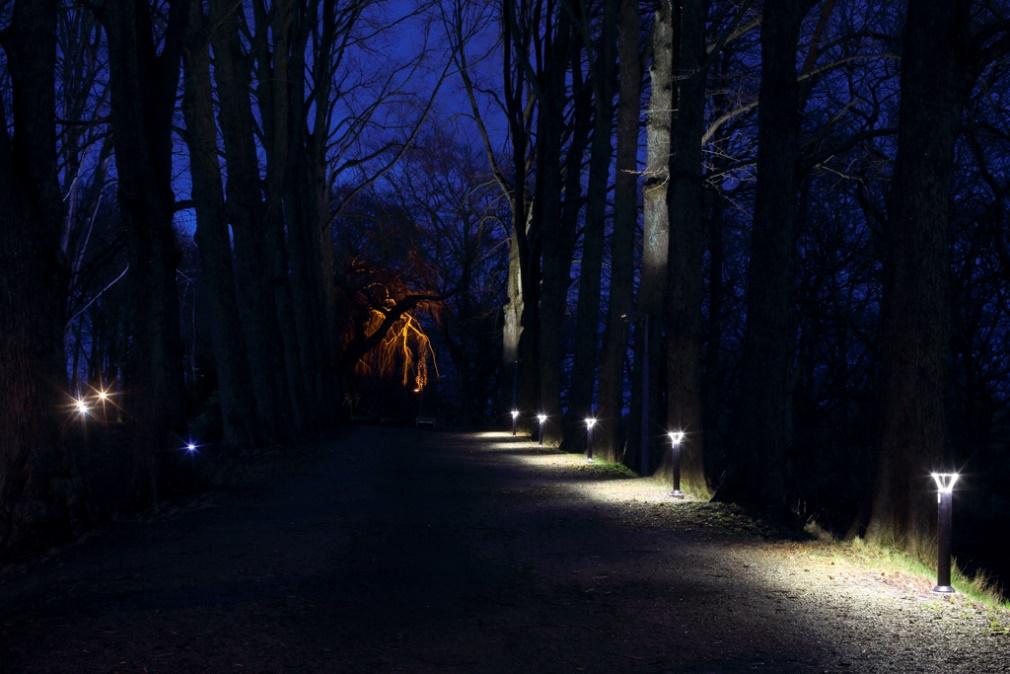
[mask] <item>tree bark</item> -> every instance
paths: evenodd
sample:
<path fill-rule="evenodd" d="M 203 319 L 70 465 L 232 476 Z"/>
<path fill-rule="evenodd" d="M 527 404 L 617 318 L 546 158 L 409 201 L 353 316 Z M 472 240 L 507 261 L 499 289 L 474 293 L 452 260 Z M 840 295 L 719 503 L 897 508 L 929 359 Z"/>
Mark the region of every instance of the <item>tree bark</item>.
<path fill-rule="evenodd" d="M 566 304 L 567 279 L 562 277 L 564 250 L 563 246 L 561 151 L 565 101 L 565 75 L 569 60 L 570 18 L 566 8 L 559 6 L 547 22 L 544 56 L 545 64 L 541 97 L 538 102 L 537 169 L 534 208 L 534 224 L 540 236 L 542 258 L 539 327 L 540 410 L 553 419 L 546 427 L 548 441 L 557 442 L 561 428 L 561 335 Z"/>
<path fill-rule="evenodd" d="M 758 131 L 757 188 L 747 288 L 747 318 L 743 347 L 735 448 L 729 481 L 721 487 L 719 497 L 777 509 L 785 505 L 785 459 L 791 436 L 790 356 L 792 349 L 792 284 L 793 233 L 796 204 L 796 171 L 800 116 L 796 58 L 800 28 L 807 3 L 803 0 L 764 3 L 761 27 L 762 81 L 759 94 Z"/>
<path fill-rule="evenodd" d="M 651 474 L 654 453 L 658 445 L 651 440 L 659 437 L 663 430 L 658 423 L 657 414 L 661 408 L 658 399 L 660 393 L 659 374 L 663 362 L 661 342 L 667 284 L 669 241 L 669 217 L 667 199 L 674 86 L 673 74 L 674 36 L 673 8 L 671 0 L 657 0 L 652 37 L 653 59 L 650 69 L 651 90 L 647 127 L 647 160 L 643 190 L 643 245 L 638 303 L 640 320 L 637 333 L 648 330 L 649 357 L 647 363 L 643 358 L 643 343 L 641 333 L 636 340 L 636 363 L 632 399 L 632 416 L 640 422 L 643 412 L 649 416 L 648 434 L 650 446 L 643 452 L 640 435 L 632 432 L 629 446 L 634 448 L 629 457 L 640 474 Z M 643 367 L 648 369 L 649 389 L 643 399 L 642 388 Z"/>
<path fill-rule="evenodd" d="M 706 325 L 706 339 L 704 357 L 703 404 L 704 454 L 703 458 L 710 485 L 714 474 L 718 474 L 720 468 L 724 468 L 723 446 L 722 357 L 725 252 L 722 196 L 713 189 L 706 191 L 708 218 L 707 228 L 708 232 L 707 246 L 708 252 L 708 313 Z"/>
<path fill-rule="evenodd" d="M 458 32 L 461 73 L 475 119 L 478 123 L 491 169 L 509 202 L 510 216 L 508 302 L 504 309 L 505 338 L 503 352 L 506 370 L 511 370 L 512 402 L 520 413 L 519 426 L 525 430 L 533 431 L 531 420 L 539 405 L 539 373 L 538 356 L 539 334 L 539 245 L 533 229 L 533 200 L 528 188 L 530 135 L 528 123 L 533 107 L 525 95 L 531 70 L 525 67 L 533 32 L 520 27 L 515 0 L 503 0 L 500 13 L 503 45 L 502 72 L 503 96 L 509 132 L 511 180 L 499 169 L 487 130 L 481 119 L 472 81 L 465 66 L 462 33 Z M 518 14 L 523 15 L 527 9 L 524 2 Z"/>
<path fill-rule="evenodd" d="M 577 10 L 563 10 L 572 12 L 574 17 L 571 24 L 570 59 L 571 120 L 567 127 L 568 142 L 562 172 L 564 179 L 563 198 L 559 236 L 560 245 L 557 254 L 558 266 L 557 275 L 561 282 L 562 304 L 562 319 L 567 312 L 567 300 L 572 281 L 571 276 L 579 230 L 579 217 L 586 199 L 582 192 L 583 165 L 593 126 L 593 93 L 592 82 L 588 82 L 583 71 L 583 33 L 578 27 L 583 18 Z M 560 447 L 565 450 L 581 446 L 586 411 L 583 406 L 573 407 L 571 386 L 574 382 L 574 375 L 569 381 L 569 391 L 565 413 L 551 429 L 561 431 Z M 586 265 L 585 236 L 581 264 Z M 580 269 L 580 279 L 586 273 L 583 265 Z M 563 346 L 560 350 L 562 360 L 566 356 Z M 560 387 L 564 389 L 564 377 L 560 377 Z M 572 368 L 561 372 L 574 373 Z M 580 340 L 580 335 L 575 335 L 575 341 Z"/>
<path fill-rule="evenodd" d="M 242 328 L 248 350 L 252 390 L 261 436 L 272 441 L 282 441 L 292 433 L 283 346 L 274 294 L 270 279 L 270 249 L 272 244 L 263 215 L 262 191 L 254 135 L 254 121 L 250 104 L 251 60 L 242 47 L 234 3 L 223 0 L 212 0 L 213 30 L 211 35 L 214 52 L 215 75 L 220 102 L 219 119 L 224 143 L 227 174 L 226 192 L 228 216 L 233 228 L 235 272 Z"/>
<path fill-rule="evenodd" d="M 591 73 L 594 102 L 593 134 L 591 143 L 586 212 L 575 331 L 575 344 L 569 407 L 571 413 L 578 420 L 593 413 L 593 391 L 596 377 L 597 337 L 599 329 L 601 274 L 604 241 L 607 189 L 609 180 L 612 150 L 611 137 L 613 130 L 613 100 L 616 53 L 618 0 L 604 0 L 601 32 Z"/>
<path fill-rule="evenodd" d="M 881 433 L 868 535 L 875 540 L 899 544 L 914 552 L 922 552 L 933 526 L 930 471 L 950 471 L 945 459 L 944 378 L 949 345 L 949 254 L 948 217 L 955 144 L 963 106 L 972 84 L 964 58 L 970 45 L 967 36 L 970 2 L 955 0 L 919 0 L 909 3 L 903 46 L 897 155 L 890 191 L 886 235 L 885 289 L 882 311 L 881 339 L 883 370 L 881 397 Z"/>
<path fill-rule="evenodd" d="M 183 111 L 186 123 L 193 199 L 197 216 L 196 240 L 201 259 L 201 280 L 206 286 L 211 322 L 211 335 L 218 386 L 225 444 L 233 447 L 255 444 L 257 432 L 254 404 L 250 392 L 248 364 L 235 293 L 231 247 L 218 153 L 217 131 L 214 117 L 207 24 L 200 2 L 191 4 L 187 43 L 183 53 L 185 72 Z"/>
<path fill-rule="evenodd" d="M 702 321 L 704 232 L 704 200 L 702 138 L 704 132 L 707 71 L 706 46 L 707 0 L 682 0 L 679 13 L 680 25 L 677 121 L 673 134 L 668 201 L 670 220 L 667 339 L 667 420 L 671 429 L 684 431 L 686 435 L 681 449 L 682 483 L 685 489 L 702 496 L 709 494 L 703 455 L 704 434 L 701 372 L 703 329 Z"/>
<path fill-rule="evenodd" d="M 633 305 L 633 274 L 635 233 L 637 226 L 638 192 L 637 163 L 641 86 L 640 23 L 637 0 L 622 0 L 620 10 L 619 61 L 619 98 L 616 135 L 617 140 L 613 235 L 611 241 L 611 263 L 610 294 L 600 376 L 600 453 L 605 459 L 613 461 L 620 457 L 623 447 L 621 431 L 625 363 L 627 356 L 629 315 Z"/>
<path fill-rule="evenodd" d="M 263 206 L 263 222 L 266 228 L 268 268 L 283 348 L 285 387 L 289 404 L 291 426 L 295 433 L 301 434 L 306 428 L 305 384 L 302 373 L 302 346 L 299 342 L 290 274 L 290 241 L 286 235 L 286 224 L 284 220 L 284 193 L 288 185 L 291 158 L 292 124 L 288 78 L 292 70 L 292 57 L 300 40 L 295 28 L 299 10 L 295 0 L 277 0 L 267 8 L 264 0 L 256 0 L 254 7 L 257 33 L 254 43 L 257 86 L 256 90 L 263 128 L 263 142 L 266 159 L 265 202 Z M 273 43 L 268 45 L 267 30 Z"/>
<path fill-rule="evenodd" d="M 131 340 L 127 378 L 138 424 L 136 443 L 138 470 L 133 486 L 139 504 L 158 500 L 158 466 L 162 453 L 169 449 L 169 438 L 176 437 L 184 431 L 183 368 L 178 295 L 175 274 L 180 257 L 173 224 L 175 202 L 172 184 L 172 124 L 180 67 L 180 56 L 188 12 L 188 0 L 172 0 L 160 55 L 157 51 L 152 16 L 146 3 L 108 2 L 101 6 L 100 15 L 108 40 L 112 124 L 118 180 L 119 203 L 126 233 L 130 266 L 131 312 Z"/>
<path fill-rule="evenodd" d="M 292 11 L 291 55 L 288 61 L 286 81 L 288 146 L 295 151 L 289 153 L 288 166 L 284 173 L 286 184 L 283 198 L 291 280 L 290 288 L 295 331 L 298 346 L 299 366 L 305 398 L 306 421 L 311 426 L 318 424 L 333 401 L 324 399 L 327 388 L 324 382 L 328 325 L 325 295 L 326 279 L 323 273 L 323 217 L 329 216 L 319 212 L 325 187 L 324 142 L 316 139 L 321 135 L 324 139 L 327 132 L 325 115 L 318 116 L 313 132 L 309 134 L 305 96 L 305 53 L 308 35 L 307 17 L 304 10 L 296 7 Z M 315 54 L 314 68 L 321 75 L 312 92 L 325 98 L 316 101 L 318 114 L 328 110 L 329 52 Z M 322 28 L 325 35 L 332 33 L 332 17 L 325 17 Z M 332 0 L 326 0 L 327 11 L 332 11 Z M 308 14 L 315 20 L 315 11 Z"/>
<path fill-rule="evenodd" d="M 69 539 L 80 527 L 76 481 L 71 458 L 59 435 L 61 404 L 70 402 L 65 391 L 66 367 L 63 340 L 67 269 L 61 251 L 63 209 L 57 174 L 55 76 L 57 3 L 53 0 L 18 0 L 13 7 L 10 24 L 0 39 L 12 87 L 13 136 L 8 134 L 8 121 L 0 105 L 0 314 L 2 321 L 0 341 L 0 390 L 4 390 L 4 403 L 0 408 L 0 552 L 36 552 L 55 542 Z"/>

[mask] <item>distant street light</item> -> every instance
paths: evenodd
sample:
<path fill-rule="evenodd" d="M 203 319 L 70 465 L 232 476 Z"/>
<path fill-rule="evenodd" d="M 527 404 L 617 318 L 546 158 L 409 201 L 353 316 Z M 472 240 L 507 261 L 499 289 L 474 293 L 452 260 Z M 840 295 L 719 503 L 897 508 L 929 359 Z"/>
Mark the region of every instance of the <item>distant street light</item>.
<path fill-rule="evenodd" d="M 937 584 L 933 591 L 937 593 L 949 594 L 955 591 L 951 584 L 951 549 L 952 527 L 952 496 L 953 488 L 959 477 L 959 473 L 932 473 L 931 476 L 936 484 L 938 491 L 937 497 L 938 507 L 938 559 Z"/>
<path fill-rule="evenodd" d="M 186 443 L 185 448 L 186 452 L 192 454 L 198 449 L 198 445 L 191 440 Z"/>
<path fill-rule="evenodd" d="M 539 424 L 539 442 L 540 446 L 544 446 L 544 425 L 548 417 L 545 413 L 538 413 L 537 417 Z"/>
<path fill-rule="evenodd" d="M 511 410 L 512 428 L 512 435 L 514 438 L 517 434 L 517 420 L 519 415 L 519 411 L 515 409 Z"/>
<path fill-rule="evenodd" d="M 86 401 L 82 398 L 76 398 L 74 404 L 75 408 L 77 412 L 82 418 L 87 416 L 90 412 L 90 408 Z"/>
<path fill-rule="evenodd" d="M 673 486 L 672 497 L 679 499 L 684 499 L 684 493 L 680 490 L 681 472 L 681 445 L 686 434 L 682 431 L 668 432 L 671 443 L 673 480 Z"/>
<path fill-rule="evenodd" d="M 597 419 L 594 417 L 587 417 L 585 420 L 587 435 L 587 451 L 586 453 L 588 462 L 593 462 L 593 444 L 592 439 L 593 427 L 597 424 Z"/>

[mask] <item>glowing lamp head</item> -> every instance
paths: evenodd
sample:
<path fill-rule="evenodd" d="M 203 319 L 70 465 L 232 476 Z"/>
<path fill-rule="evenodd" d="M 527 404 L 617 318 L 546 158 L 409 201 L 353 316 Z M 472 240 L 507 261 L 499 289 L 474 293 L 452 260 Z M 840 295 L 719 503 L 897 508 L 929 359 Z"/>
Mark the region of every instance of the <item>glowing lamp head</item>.
<path fill-rule="evenodd" d="M 588 417 L 584 419 L 587 429 L 591 430 L 595 425 L 597 423 L 597 419 L 594 417 Z"/>
<path fill-rule="evenodd" d="M 517 419 L 519 415 L 519 411 L 514 409 L 512 410 L 511 411 L 511 416 L 513 420 Z"/>
<path fill-rule="evenodd" d="M 682 431 L 674 431 L 668 433 L 668 437 L 670 438 L 671 442 L 674 446 L 678 446 L 683 440 L 686 434 Z"/>
<path fill-rule="evenodd" d="M 933 472 L 931 475 L 937 487 L 939 493 L 944 494 L 948 494 L 952 493 L 955 484 L 959 478 L 959 474 L 955 472 L 949 473 L 939 473 Z"/>
<path fill-rule="evenodd" d="M 77 398 L 74 404 L 77 412 L 80 416 L 84 417 L 90 412 L 90 408 L 85 400 L 81 398 Z"/>
<path fill-rule="evenodd" d="M 198 445 L 192 441 L 188 441 L 185 446 L 185 450 L 189 453 L 193 453 L 198 449 Z"/>
<path fill-rule="evenodd" d="M 547 419 L 547 415 L 543 413 L 538 413 L 537 417 L 539 424 L 543 425 L 546 421 Z"/>

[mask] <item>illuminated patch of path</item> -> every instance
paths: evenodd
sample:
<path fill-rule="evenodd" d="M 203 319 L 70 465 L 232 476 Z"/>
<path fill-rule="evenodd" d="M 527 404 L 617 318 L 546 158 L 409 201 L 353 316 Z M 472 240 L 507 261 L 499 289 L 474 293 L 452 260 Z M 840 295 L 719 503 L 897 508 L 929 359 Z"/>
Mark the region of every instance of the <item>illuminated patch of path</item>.
<path fill-rule="evenodd" d="M 629 478 L 618 469 L 498 434 L 452 434 L 390 429 L 359 429 L 278 463 L 265 478 L 210 497 L 204 506 L 150 522 L 122 523 L 21 572 L 0 575 L 0 674 L 11 672 L 521 672 L 580 672 L 1007 671 L 1010 637 L 993 635 L 991 614 L 976 611 L 961 597 L 941 601 L 902 575 L 884 575 L 835 559 L 824 545 L 784 541 L 732 508 L 699 502 L 673 502 L 660 482 Z"/>
<path fill-rule="evenodd" d="M 983 606 L 961 594 L 941 597 L 932 592 L 933 580 L 857 560 L 841 546 L 820 540 L 788 541 L 729 505 L 671 498 L 669 485 L 654 478 L 613 478 L 613 469 L 605 464 L 587 462 L 582 455 L 563 452 L 506 434 L 490 433 L 479 436 L 485 452 L 500 455 L 556 476 L 577 479 L 564 485 L 573 496 L 592 500 L 613 509 L 610 515 L 630 525 L 664 527 L 673 538 L 688 534 L 693 539 L 737 533 L 745 534 L 722 554 L 738 565 L 728 576 L 714 571 L 709 576 L 752 583 L 761 597 L 778 612 L 795 611 L 798 605 L 817 606 L 825 617 L 846 623 L 847 628 L 867 635 L 867 643 L 856 644 L 845 657 L 839 642 L 837 668 L 908 671 L 989 671 L 983 666 L 1010 672 L 1010 612 Z M 895 658 L 890 662 L 873 662 L 878 658 Z M 748 604 L 749 598 L 741 598 L 741 606 Z M 884 636 L 883 642 L 871 635 Z"/>

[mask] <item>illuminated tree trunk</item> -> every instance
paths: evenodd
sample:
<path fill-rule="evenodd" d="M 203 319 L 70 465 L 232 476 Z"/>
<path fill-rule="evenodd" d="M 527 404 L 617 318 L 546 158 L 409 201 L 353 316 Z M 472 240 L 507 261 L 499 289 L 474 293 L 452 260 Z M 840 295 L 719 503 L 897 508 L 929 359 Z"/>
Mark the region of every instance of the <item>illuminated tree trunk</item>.
<path fill-rule="evenodd" d="M 196 240 L 201 258 L 201 281 L 205 284 L 209 307 L 212 342 L 222 416 L 224 442 L 231 446 L 254 444 L 257 433 L 254 406 L 250 393 L 248 365 L 235 294 L 230 238 L 218 154 L 217 132 L 214 118 L 207 25 L 200 3 L 194 2 L 190 8 L 190 22 L 184 58 L 185 68 L 184 104 L 193 198 L 197 215 Z"/>
<path fill-rule="evenodd" d="M 685 0 L 679 13 L 680 25 L 679 89 L 676 124 L 673 135 L 668 201 L 670 218 L 668 329 L 667 344 L 667 417 L 669 428 L 687 433 L 681 449 L 682 481 L 686 488 L 701 494 L 708 494 L 703 457 L 704 428 L 702 410 L 702 316 L 704 232 L 704 202 L 702 136 L 704 131 L 707 71 L 706 52 L 707 0 Z"/>
<path fill-rule="evenodd" d="M 638 201 L 637 158 L 639 127 L 641 83 L 640 24 L 637 0 L 621 0 L 619 51 L 619 99 L 616 135 L 617 139 L 614 216 L 614 227 L 611 243 L 611 264 L 610 295 L 600 374 L 600 401 L 599 412 L 601 430 L 598 434 L 598 450 L 608 461 L 619 458 L 622 448 L 621 421 L 623 406 L 624 373 L 628 341 L 628 317 L 633 305 L 633 279 L 634 247 Z"/>
<path fill-rule="evenodd" d="M 66 377 L 63 343 L 63 318 L 67 276 L 60 246 L 63 217 L 62 201 L 57 178 L 55 76 L 57 2 L 53 0 L 18 0 L 13 6 L 11 22 L 2 42 L 12 89 L 12 119 L 8 120 L 0 105 L 0 314 L 4 323 L 0 333 L 0 389 L 5 393 L 0 410 L 0 550 L 40 550 L 75 533 L 78 491 L 70 457 L 61 442 L 59 430 L 67 421 L 59 416 L 67 394 L 62 390 Z"/>
<path fill-rule="evenodd" d="M 111 90 L 111 118 L 117 169 L 120 209 L 125 228 L 130 265 L 129 286 L 131 293 L 131 336 L 127 383 L 132 392 L 127 404 L 131 406 L 138 424 L 135 448 L 138 469 L 133 486 L 139 504 L 158 499 L 158 467 L 161 456 L 184 428 L 182 347 L 177 287 L 175 275 L 180 256 L 173 226 L 175 203 L 172 182 L 172 125 L 180 67 L 180 56 L 188 12 L 187 0 L 173 0 L 169 5 L 168 22 L 160 41 L 154 35 L 153 18 L 146 3 L 105 2 L 98 13 L 107 33 Z"/>
<path fill-rule="evenodd" d="M 508 379 L 507 388 L 505 392 L 505 404 L 512 409 L 520 408 L 519 391 L 518 392 L 519 345 L 522 332 L 523 299 L 520 254 L 516 230 L 516 226 L 525 226 L 521 218 L 516 217 L 516 207 L 513 203 L 512 230 L 509 237 L 509 260 L 506 292 L 507 302 L 503 309 L 503 363 Z M 527 407 L 526 414 L 530 411 Z"/>
<path fill-rule="evenodd" d="M 969 47 L 967 36 L 970 3 L 953 0 L 918 0 L 909 3 L 903 46 L 897 155 L 890 191 L 886 234 L 885 288 L 881 330 L 883 372 L 881 398 L 881 434 L 868 536 L 877 540 L 900 544 L 919 552 L 933 526 L 933 503 L 926 493 L 930 486 L 926 481 L 930 471 L 943 470 L 945 432 L 944 407 L 944 373 L 949 341 L 949 257 L 948 214 L 954 153 L 963 105 L 972 80 L 963 58 Z"/>
<path fill-rule="evenodd" d="M 481 132 L 489 165 L 510 206 L 509 266 L 507 288 L 508 301 L 504 308 L 503 354 L 505 371 L 509 373 L 507 398 L 521 413 L 519 425 L 525 430 L 531 430 L 530 420 L 539 408 L 539 361 L 538 357 L 539 331 L 539 245 L 532 222 L 533 206 L 527 187 L 529 168 L 529 118 L 533 107 L 525 97 L 530 70 L 525 66 L 534 32 L 523 27 L 519 15 L 526 13 L 526 2 L 519 8 L 514 0 L 502 0 L 500 14 L 503 50 L 502 67 L 502 94 L 509 133 L 509 171 L 499 168 L 487 129 L 483 124 L 472 81 L 464 64 L 460 70 L 475 119 Z M 457 31 L 457 48 L 461 65 L 465 63 L 465 51 L 461 26 Z"/>
<path fill-rule="evenodd" d="M 597 45 L 592 74 L 594 105 L 594 116 L 587 195 L 586 214 L 576 320 L 575 346 L 570 401 L 570 410 L 577 420 L 593 411 L 593 393 L 596 371 L 597 341 L 600 307 L 601 273 L 604 239 L 607 188 L 609 179 L 612 150 L 614 73 L 615 69 L 618 0 L 604 0 L 601 34 Z"/>
<path fill-rule="evenodd" d="M 671 130 L 674 86 L 673 73 L 673 54 L 674 40 L 673 9 L 671 0 L 657 0 L 652 39 L 653 60 L 650 68 L 651 90 L 647 128 L 647 160 L 643 190 L 644 223 L 641 274 L 638 299 L 640 321 L 636 330 L 636 358 L 635 379 L 632 391 L 632 428 L 639 428 L 643 412 L 649 416 L 649 438 L 658 437 L 662 430 L 657 423 L 660 390 L 659 375 L 663 361 L 661 343 L 666 293 L 669 238 L 669 224 L 667 200 Z M 643 450 L 639 433 L 633 431 L 629 436 L 629 448 L 633 449 L 627 457 L 641 475 L 651 473 L 652 456 L 658 447 L 651 444 L 643 453 L 649 457 L 642 466 Z M 649 362 L 643 360 L 643 343 L 641 332 L 648 327 Z M 643 367 L 648 368 L 649 389 L 643 398 L 642 385 Z"/>
<path fill-rule="evenodd" d="M 510 306 L 508 310 L 517 315 L 519 326 L 517 337 L 518 405 L 523 414 L 521 423 L 527 424 L 527 430 L 532 429 L 530 418 L 540 410 L 539 385 L 540 379 L 539 356 L 539 262 L 538 247 L 530 239 L 532 204 L 527 205 L 525 180 L 517 180 L 512 201 L 512 233 L 510 237 Z M 521 142 L 514 145 L 516 166 L 525 168 L 525 149 Z M 514 279 L 516 287 L 511 286 Z"/>

